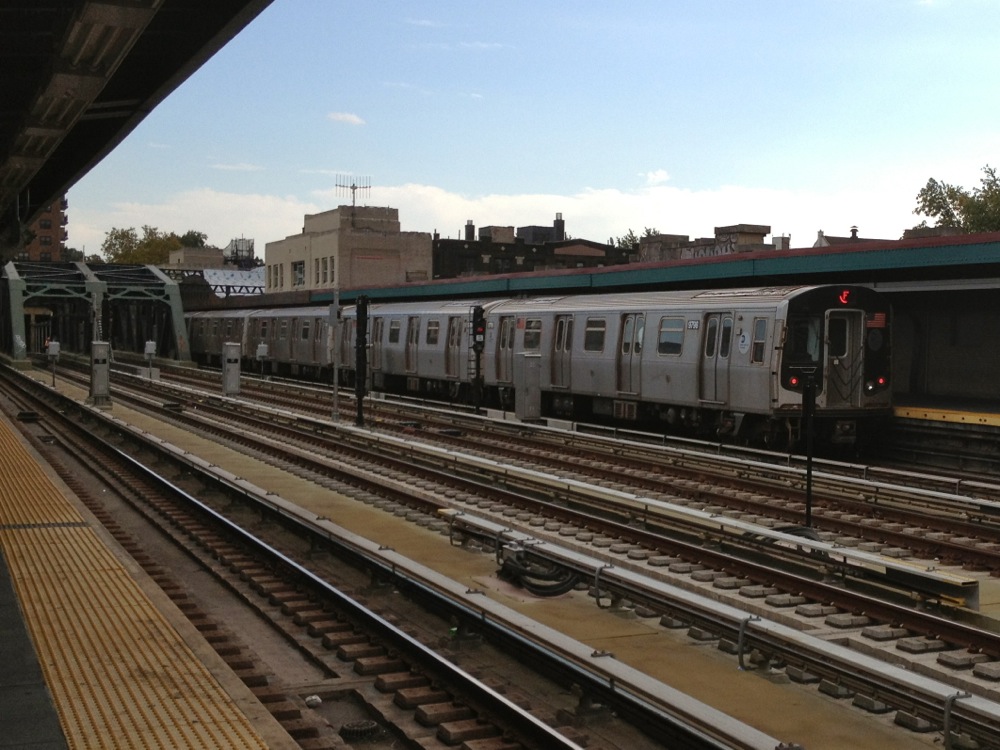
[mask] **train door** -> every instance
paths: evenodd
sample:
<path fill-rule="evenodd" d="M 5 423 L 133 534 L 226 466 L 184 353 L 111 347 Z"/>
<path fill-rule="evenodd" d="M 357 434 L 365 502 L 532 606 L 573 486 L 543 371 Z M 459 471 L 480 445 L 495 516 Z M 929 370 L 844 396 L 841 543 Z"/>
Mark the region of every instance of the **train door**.
<path fill-rule="evenodd" d="M 372 324 L 372 332 L 370 342 L 370 366 L 373 373 L 381 372 L 382 368 L 382 338 L 384 323 L 384 317 L 373 317 Z"/>
<path fill-rule="evenodd" d="M 700 400 L 705 403 L 726 404 L 729 400 L 729 362 L 731 347 L 733 323 L 732 313 L 712 313 L 705 316 L 703 324 L 704 335 L 703 342 L 703 355 L 701 367 Z"/>
<path fill-rule="evenodd" d="M 617 365 L 618 387 L 619 392 L 636 394 L 640 393 L 642 342 L 644 331 L 644 313 L 630 313 L 622 316 L 620 343 L 618 350 L 618 361 Z"/>
<path fill-rule="evenodd" d="M 463 332 L 465 319 L 460 316 L 449 316 L 448 321 L 448 328 L 445 363 L 445 373 L 447 378 L 459 378 L 461 374 Z"/>
<path fill-rule="evenodd" d="M 826 325 L 825 380 L 825 404 L 827 408 L 852 407 L 860 407 L 863 385 L 863 372 L 864 310 L 833 309 L 827 312 Z"/>
<path fill-rule="evenodd" d="M 551 382 L 553 387 L 568 388 L 571 384 L 572 337 L 573 331 L 573 317 L 569 315 L 558 315 L 555 320 L 555 324 L 551 362 Z"/>
<path fill-rule="evenodd" d="M 515 324 L 515 318 L 511 316 L 504 316 L 499 319 L 498 330 L 496 360 L 496 380 L 500 383 L 511 383 L 513 379 L 513 355 Z"/>
<path fill-rule="evenodd" d="M 405 370 L 409 373 L 416 372 L 417 368 L 417 359 L 419 343 L 420 322 L 420 318 L 416 316 L 412 316 L 408 318 L 407 327 L 407 339 L 405 351 Z"/>
<path fill-rule="evenodd" d="M 356 361 L 355 344 L 356 346 L 356 324 L 357 322 L 355 318 L 344 319 L 341 329 L 340 343 L 341 351 L 341 364 L 349 369 L 354 369 Z"/>
<path fill-rule="evenodd" d="M 288 358 L 290 362 L 296 362 L 298 358 L 297 353 L 297 337 L 299 330 L 299 319 L 296 317 L 292 317 L 290 323 L 290 330 L 288 333 Z"/>

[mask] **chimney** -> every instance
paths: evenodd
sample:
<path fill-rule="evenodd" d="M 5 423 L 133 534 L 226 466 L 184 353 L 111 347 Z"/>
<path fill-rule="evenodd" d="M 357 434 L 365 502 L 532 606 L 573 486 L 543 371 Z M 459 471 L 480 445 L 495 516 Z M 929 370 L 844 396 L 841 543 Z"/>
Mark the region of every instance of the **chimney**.
<path fill-rule="evenodd" d="M 857 238 L 858 240 L 858 227 L 856 226 L 852 226 L 851 229 L 851 238 L 856 240 Z"/>
<path fill-rule="evenodd" d="M 472 219 L 466 221 L 467 223 L 465 229 L 465 241 L 475 241 L 475 226 Z"/>
<path fill-rule="evenodd" d="M 554 229 L 555 241 L 563 241 L 565 238 L 565 224 L 561 212 L 557 212 L 554 223 Z"/>

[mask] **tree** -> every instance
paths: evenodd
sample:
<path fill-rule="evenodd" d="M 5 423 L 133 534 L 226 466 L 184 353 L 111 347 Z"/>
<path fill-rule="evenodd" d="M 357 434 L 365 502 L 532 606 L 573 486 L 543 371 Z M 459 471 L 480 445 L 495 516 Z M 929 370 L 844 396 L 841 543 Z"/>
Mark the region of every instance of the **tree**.
<path fill-rule="evenodd" d="M 659 231 L 655 228 L 645 227 L 641 238 L 630 228 L 625 236 L 619 237 L 611 243 L 618 248 L 626 250 L 630 252 L 638 252 L 641 243 L 641 239 L 658 235 Z"/>
<path fill-rule="evenodd" d="M 134 228 L 123 229 L 113 228 L 107 233 L 105 240 L 101 247 L 101 252 L 109 264 L 121 264 L 164 265 L 168 262 L 170 250 L 182 248 L 181 240 L 173 233 L 161 233 L 157 228 L 146 225 L 142 227 L 143 235 L 141 240 Z"/>
<path fill-rule="evenodd" d="M 179 237 L 182 247 L 193 248 L 206 248 L 207 234 L 193 230 L 189 230 Z"/>
<path fill-rule="evenodd" d="M 936 221 L 935 226 L 955 227 L 964 232 L 977 232 L 1000 231 L 1000 180 L 995 169 L 987 164 L 982 170 L 984 174 L 980 186 L 969 191 L 962 187 L 947 184 L 931 178 L 917 195 L 917 205 L 913 213 L 926 216 Z M 928 222 L 924 219 L 918 227 L 926 227 Z"/>

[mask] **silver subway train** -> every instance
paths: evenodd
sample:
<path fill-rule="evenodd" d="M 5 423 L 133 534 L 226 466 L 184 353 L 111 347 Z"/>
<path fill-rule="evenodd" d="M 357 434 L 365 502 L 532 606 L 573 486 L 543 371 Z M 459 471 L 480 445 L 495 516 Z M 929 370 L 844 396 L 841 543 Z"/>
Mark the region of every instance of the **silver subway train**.
<path fill-rule="evenodd" d="M 890 413 L 890 306 L 880 294 L 860 286 L 793 286 L 714 290 L 543 296 L 518 299 L 370 303 L 367 312 L 367 377 L 372 389 L 456 401 L 480 400 L 483 406 L 567 420 L 622 423 L 783 447 L 796 444 L 801 438 L 804 409 L 812 412 L 817 440 L 830 443 L 854 443 Z M 192 356 L 201 363 L 219 364 L 223 342 L 241 342 L 245 368 L 332 381 L 332 362 L 337 362 L 341 384 L 355 383 L 356 307 L 343 308 L 337 351 L 329 306 L 300 308 L 193 312 L 187 315 Z M 473 318 L 480 320 L 481 330 L 473 332 Z"/>

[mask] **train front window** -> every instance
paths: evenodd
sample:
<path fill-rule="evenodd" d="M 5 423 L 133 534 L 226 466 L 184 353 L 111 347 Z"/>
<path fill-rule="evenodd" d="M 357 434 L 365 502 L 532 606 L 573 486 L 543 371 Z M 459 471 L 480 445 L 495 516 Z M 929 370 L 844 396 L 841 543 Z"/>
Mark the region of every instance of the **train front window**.
<path fill-rule="evenodd" d="M 829 356 L 834 357 L 845 357 L 848 352 L 848 320 L 838 317 L 831 317 L 828 322 L 828 348 Z"/>
<path fill-rule="evenodd" d="M 805 363 L 818 364 L 820 360 L 822 325 L 822 320 L 817 317 L 789 319 L 785 350 L 789 360 L 800 364 Z"/>

